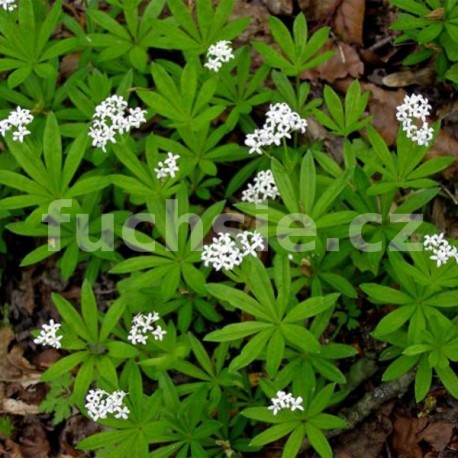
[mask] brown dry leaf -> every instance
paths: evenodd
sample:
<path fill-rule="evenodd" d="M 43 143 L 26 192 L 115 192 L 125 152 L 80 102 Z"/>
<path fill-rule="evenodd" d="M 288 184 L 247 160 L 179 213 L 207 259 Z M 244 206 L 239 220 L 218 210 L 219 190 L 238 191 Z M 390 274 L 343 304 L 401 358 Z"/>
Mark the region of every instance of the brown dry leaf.
<path fill-rule="evenodd" d="M 431 149 L 428 153 L 427 157 L 432 157 L 440 155 L 444 155 L 453 156 L 457 159 L 454 164 L 453 164 L 441 173 L 445 178 L 450 180 L 454 180 L 458 174 L 458 140 L 453 137 L 444 130 L 442 129 L 439 134 L 436 140 Z"/>
<path fill-rule="evenodd" d="M 23 314 L 27 316 L 31 316 L 34 310 L 35 306 L 35 295 L 33 278 L 34 270 L 35 269 L 32 268 L 22 271 L 21 280 L 17 287 L 12 291 L 11 296 L 11 301 L 12 305 L 16 308 Z"/>
<path fill-rule="evenodd" d="M 36 367 L 42 370 L 46 370 L 47 369 L 58 360 L 61 358 L 61 354 L 57 350 L 53 348 L 46 348 L 37 355 L 35 356 L 33 360 Z"/>
<path fill-rule="evenodd" d="M 344 41 L 351 44 L 362 45 L 363 43 L 363 26 L 365 10 L 365 0 L 342 0 L 338 9 L 337 10 L 334 21 L 335 31 Z"/>
<path fill-rule="evenodd" d="M 392 445 L 393 449 L 396 453 L 396 456 L 401 456 L 404 458 L 423 458 L 422 450 L 418 444 L 419 440 L 417 435 L 424 427 L 427 423 L 427 419 L 422 419 L 407 417 L 397 417 L 394 421 L 393 426 Z"/>
<path fill-rule="evenodd" d="M 293 4 L 292 0 L 263 0 L 264 6 L 265 4 L 272 14 L 277 15 L 291 15 L 293 11 Z"/>
<path fill-rule="evenodd" d="M 30 415 L 37 415 L 39 412 L 37 405 L 31 405 L 19 400 L 13 399 L 4 399 L 0 408 L 3 413 L 8 413 L 8 414 L 25 416 Z"/>
<path fill-rule="evenodd" d="M 21 432 L 20 444 L 22 453 L 25 458 L 48 458 L 50 455 L 51 448 L 44 429 L 37 417 L 29 417 L 28 422 Z"/>
<path fill-rule="evenodd" d="M 87 437 L 101 431 L 102 427 L 95 422 L 89 421 L 80 415 L 76 415 L 71 417 L 66 421 L 63 429 L 59 437 L 59 444 L 62 455 L 59 455 L 59 458 L 64 458 L 64 456 L 71 457 L 83 457 L 88 456 L 83 452 L 76 449 L 76 444 Z"/>
<path fill-rule="evenodd" d="M 319 78 L 331 83 L 339 79 L 345 78 L 349 76 L 357 78 L 364 73 L 364 65 L 356 51 L 350 46 L 344 43 L 332 44 L 331 40 L 328 40 L 322 49 L 322 52 L 327 51 L 332 49 L 335 53 L 333 57 L 319 66 L 312 70 L 304 72 L 300 75 L 302 79 L 311 79 L 311 80 Z"/>
<path fill-rule="evenodd" d="M 435 78 L 435 72 L 432 68 L 428 67 L 417 71 L 413 71 L 409 70 L 390 74 L 386 76 L 382 79 L 382 83 L 386 86 L 395 88 L 402 87 L 406 87 L 412 85 L 417 85 L 426 86 L 430 85 L 434 82 Z"/>
<path fill-rule="evenodd" d="M 8 349 L 10 344 L 14 337 L 13 331 L 8 327 L 4 327 L 0 329 L 0 381 L 9 382 L 18 382 L 24 385 L 38 383 L 41 374 L 33 369 L 35 368 L 22 356 L 23 351 L 21 347 L 17 345 L 14 346 L 10 352 Z"/>
<path fill-rule="evenodd" d="M 3 436 L 0 436 L 0 455 L 1 457 L 10 458 L 23 458 L 19 445 L 10 439 Z"/>
<path fill-rule="evenodd" d="M 362 89 L 371 92 L 371 96 L 368 105 L 370 114 L 373 116 L 373 125 L 381 135 L 389 146 L 393 146 L 396 142 L 399 124 L 396 118 L 396 107 L 402 103 L 406 93 L 401 89 L 394 91 L 385 90 L 372 83 L 362 83 Z"/>
<path fill-rule="evenodd" d="M 444 450 L 447 446 L 451 440 L 455 425 L 448 423 L 439 422 L 435 423 L 430 423 L 419 435 L 419 440 L 423 440 L 427 442 L 432 446 L 434 450 L 440 452 Z"/>
<path fill-rule="evenodd" d="M 341 0 L 299 0 L 299 6 L 304 14 L 308 21 L 320 22 L 328 18 L 333 12 L 340 1 Z"/>

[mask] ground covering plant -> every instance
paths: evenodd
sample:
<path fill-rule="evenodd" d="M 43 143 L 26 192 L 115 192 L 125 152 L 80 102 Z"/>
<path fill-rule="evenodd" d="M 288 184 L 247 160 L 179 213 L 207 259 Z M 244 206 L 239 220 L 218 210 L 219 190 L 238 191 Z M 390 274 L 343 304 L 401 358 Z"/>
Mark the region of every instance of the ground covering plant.
<path fill-rule="evenodd" d="M 32 241 L 21 267 L 56 260 L 62 279 L 82 278 L 79 301 L 52 294 L 58 318 L 38 324 L 30 339 L 35 345 L 54 347 L 61 355 L 41 376 L 51 389 L 39 409 L 53 416 L 56 425 L 76 411 L 102 426 L 96 433 L 79 441 L 78 447 L 99 457 L 215 457 L 260 456 L 267 443 L 281 444 L 282 457 L 294 458 L 309 444 L 322 458 L 334 455 L 326 431 L 346 427 L 338 411 L 354 388 L 348 377 L 359 353 L 344 338 L 357 324 L 362 307 L 376 311 L 372 336 L 384 345 L 378 357 L 386 382 L 415 370 L 414 392 L 417 403 L 426 398 L 434 378 L 458 400 L 458 290 L 458 252 L 455 243 L 428 221 L 427 206 L 441 191 L 436 176 L 454 162 L 450 156 L 428 157 L 441 125 L 429 121 L 431 105 L 422 94 L 409 94 L 395 112 L 399 123 L 396 148 L 389 148 L 367 114 L 368 94 L 355 79 L 342 97 L 328 85 L 319 99 L 301 75 L 327 61 L 334 53 L 322 50 L 331 33 L 327 26 L 310 31 L 304 14 L 298 14 L 289 28 L 274 15 L 268 21 L 273 44 L 258 41 L 239 47 L 234 40 L 249 26 L 249 18 L 232 19 L 233 0 L 196 0 L 194 11 L 181 0 L 112 0 L 87 2 L 86 24 L 78 23 L 58 0 L 0 0 L 0 93 L 2 149 L 0 153 L 0 210 L 2 238 L 11 232 Z M 458 15 L 455 1 L 392 1 L 409 15 L 400 15 L 394 27 L 421 47 L 406 63 L 415 64 L 437 52 L 437 76 L 457 82 Z M 307 132 L 312 118 L 343 144 L 341 158 L 332 157 Z M 101 301 L 93 287 L 109 274 L 117 286 L 113 300 Z M 61 77 L 60 66 L 68 55 L 79 63 L 67 78 Z"/>

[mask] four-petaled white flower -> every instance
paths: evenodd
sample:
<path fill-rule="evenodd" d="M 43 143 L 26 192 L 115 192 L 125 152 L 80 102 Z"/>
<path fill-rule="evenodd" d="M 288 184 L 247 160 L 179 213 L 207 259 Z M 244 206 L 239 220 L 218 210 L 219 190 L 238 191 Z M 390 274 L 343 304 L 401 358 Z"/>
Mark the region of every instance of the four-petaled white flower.
<path fill-rule="evenodd" d="M 254 179 L 253 184 L 249 183 L 247 187 L 242 193 L 241 201 L 244 201 L 254 203 L 261 203 L 265 201 L 269 198 L 274 200 L 279 194 L 278 189 L 274 180 L 273 175 L 271 170 L 258 172 Z"/>
<path fill-rule="evenodd" d="M 4 9 L 6 11 L 10 12 L 16 9 L 17 8 L 17 4 L 14 2 L 17 0 L 0 0 L 0 7 Z"/>
<path fill-rule="evenodd" d="M 423 244 L 426 251 L 431 251 L 432 253 L 430 259 L 436 262 L 437 267 L 447 263 L 449 259 L 454 258 L 458 264 L 458 251 L 456 247 L 450 245 L 450 244 L 444 237 L 444 233 L 438 234 L 440 235 L 435 234 L 431 236 L 425 235 Z"/>
<path fill-rule="evenodd" d="M 57 349 L 61 348 L 61 342 L 60 342 L 63 337 L 62 335 L 57 335 L 57 331 L 60 329 L 61 325 L 60 323 L 56 323 L 51 319 L 48 324 L 43 324 L 40 333 L 34 340 L 35 344 L 43 345 L 47 345 L 53 347 Z"/>
<path fill-rule="evenodd" d="M 426 120 L 430 113 L 431 107 L 427 99 L 420 94 L 413 94 L 410 96 L 406 95 L 402 104 L 397 107 L 397 112 L 396 116 L 397 120 L 401 122 L 403 131 L 404 131 L 409 139 L 421 146 L 429 144 L 433 137 L 434 132 Z"/>
<path fill-rule="evenodd" d="M 262 154 L 262 148 L 267 146 L 274 145 L 279 146 L 283 138 L 291 138 L 291 132 L 296 131 L 305 132 L 307 127 L 307 121 L 299 116 L 300 115 L 292 110 L 286 103 L 278 103 L 270 106 L 269 110 L 266 114 L 266 121 L 261 129 L 256 129 L 253 133 L 246 135 L 245 145 L 249 147 L 249 154 L 255 153 Z"/>
<path fill-rule="evenodd" d="M 132 325 L 128 336 L 128 340 L 134 345 L 139 344 L 146 344 L 148 339 L 149 335 L 153 336 L 155 340 L 159 340 L 162 341 L 164 336 L 168 333 L 158 324 L 155 328 L 154 323 L 160 319 L 159 313 L 155 312 L 154 313 L 142 314 L 140 313 L 135 316 L 132 321 Z"/>
<path fill-rule="evenodd" d="M 230 233 L 219 233 L 218 237 L 214 237 L 212 243 L 203 247 L 201 258 L 205 266 L 211 265 L 214 269 L 218 271 L 222 269 L 231 270 L 236 266 L 241 264 L 245 256 L 250 255 L 256 256 L 256 250 L 264 250 L 264 242 L 260 233 L 256 232 L 245 231 L 237 234 L 234 239 Z"/>
<path fill-rule="evenodd" d="M 175 178 L 176 174 L 179 170 L 177 163 L 177 161 L 180 157 L 179 155 L 175 155 L 171 152 L 167 152 L 167 158 L 163 161 L 158 161 L 158 167 L 154 169 L 157 178 L 160 179 L 167 177 Z"/>
<path fill-rule="evenodd" d="M 107 418 L 108 414 L 113 414 L 116 419 L 127 419 L 130 411 L 123 403 L 123 399 L 128 394 L 121 390 L 114 391 L 112 394 L 100 389 L 95 390 L 90 390 L 86 397 L 86 402 L 85 406 L 88 412 L 88 416 L 94 421 Z"/>
<path fill-rule="evenodd" d="M 17 107 L 16 110 L 10 112 L 9 116 L 5 119 L 0 122 L 0 135 L 5 136 L 6 132 L 13 129 L 13 141 L 23 142 L 25 136 L 29 135 L 31 132 L 25 127 L 33 121 L 33 117 L 30 110 Z"/>
<path fill-rule="evenodd" d="M 283 391 L 278 391 L 275 397 L 271 399 L 272 405 L 267 408 L 272 411 L 273 415 L 277 415 L 278 412 L 284 409 L 288 409 L 292 411 L 298 410 L 305 411 L 302 405 L 303 399 L 300 397 L 294 398 L 291 393 L 287 393 Z"/>
<path fill-rule="evenodd" d="M 213 45 L 210 46 L 207 52 L 207 62 L 203 65 L 210 70 L 217 72 L 221 69 L 223 63 L 229 62 L 234 56 L 231 46 L 231 42 L 226 40 L 222 40 Z"/>
<path fill-rule="evenodd" d="M 117 132 L 121 134 L 129 132 L 133 128 L 139 128 L 142 123 L 146 122 L 145 116 L 147 111 L 137 108 L 129 108 L 127 116 L 126 111 L 128 107 L 127 101 L 121 96 L 114 95 L 107 98 L 96 107 L 92 123 L 89 130 L 89 135 L 92 139 L 92 146 L 100 148 L 106 153 L 106 147 L 109 142 L 116 143 L 115 136 Z"/>

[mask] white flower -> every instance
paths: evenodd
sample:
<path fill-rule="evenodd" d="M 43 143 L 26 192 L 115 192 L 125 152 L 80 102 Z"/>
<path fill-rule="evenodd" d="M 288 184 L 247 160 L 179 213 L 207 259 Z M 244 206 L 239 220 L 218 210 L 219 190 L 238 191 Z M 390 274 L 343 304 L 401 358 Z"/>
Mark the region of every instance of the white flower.
<path fill-rule="evenodd" d="M 240 243 L 242 251 L 242 257 L 249 255 L 256 256 L 256 250 L 264 250 L 264 242 L 260 233 L 255 231 L 256 232 L 243 231 L 245 232 L 239 233 L 236 236 Z"/>
<path fill-rule="evenodd" d="M 0 7 L 4 9 L 5 11 L 9 11 L 10 12 L 16 9 L 17 7 L 15 0 L 0 0 Z"/>
<path fill-rule="evenodd" d="M 303 400 L 302 397 L 295 398 L 289 393 L 283 391 L 279 391 L 276 393 L 276 397 L 271 399 L 272 405 L 267 408 L 272 411 L 273 415 L 276 415 L 280 410 L 285 409 L 289 409 L 292 411 L 299 410 L 304 411 L 302 404 Z"/>
<path fill-rule="evenodd" d="M 115 134 L 118 133 L 123 134 L 128 132 L 133 128 L 139 128 L 142 123 L 146 122 L 145 116 L 146 111 L 139 108 L 129 108 L 129 115 L 124 114 L 128 106 L 127 102 L 122 96 L 114 95 L 107 98 L 96 107 L 91 126 L 89 130 L 89 135 L 92 139 L 92 146 L 100 148 L 106 153 L 106 147 L 109 142 L 116 143 Z"/>
<path fill-rule="evenodd" d="M 440 235 L 435 234 L 431 236 L 425 235 L 423 244 L 426 251 L 431 251 L 432 253 L 430 259 L 436 262 L 437 267 L 447 263 L 449 259 L 454 258 L 458 264 L 458 251 L 456 247 L 450 245 L 448 241 L 444 237 L 444 233 L 438 234 Z"/>
<path fill-rule="evenodd" d="M 121 390 L 117 390 L 111 394 L 101 389 L 94 390 L 90 390 L 86 397 L 86 402 L 85 406 L 88 411 L 88 416 L 94 421 L 107 418 L 108 414 L 113 414 L 117 418 L 127 419 L 130 412 L 127 406 L 123 405 L 123 399 L 128 394 Z"/>
<path fill-rule="evenodd" d="M 159 313 L 155 312 L 146 314 L 138 313 L 133 319 L 131 328 L 129 332 L 128 339 L 133 345 L 139 344 L 146 344 L 148 338 L 148 334 L 151 334 L 155 340 L 159 340 L 162 341 L 164 336 L 168 333 L 158 325 L 155 329 L 154 323 L 160 319 Z"/>
<path fill-rule="evenodd" d="M 61 344 L 60 340 L 64 337 L 61 335 L 57 336 L 57 331 L 60 329 L 61 325 L 60 323 L 56 323 L 51 319 L 48 324 L 43 324 L 40 333 L 37 338 L 33 339 L 35 344 L 43 345 L 47 345 L 53 347 L 57 349 L 61 348 Z"/>
<path fill-rule="evenodd" d="M 211 265 L 214 269 L 218 271 L 222 269 L 231 270 L 242 263 L 244 257 L 251 254 L 255 257 L 257 249 L 264 250 L 264 243 L 260 233 L 245 231 L 237 234 L 235 240 L 232 238 L 230 233 L 219 233 L 218 237 L 214 237 L 212 243 L 203 247 L 201 258 L 205 266 Z"/>
<path fill-rule="evenodd" d="M 169 151 L 167 154 L 167 159 L 158 162 L 158 167 L 154 169 L 157 179 L 162 179 L 168 176 L 175 179 L 176 173 L 180 170 L 177 164 L 177 160 L 181 157 L 179 155 L 175 155 Z"/>
<path fill-rule="evenodd" d="M 17 130 L 13 132 L 13 141 L 18 141 L 22 143 L 24 139 L 25 136 L 30 134 L 31 132 L 23 126 L 18 126 Z"/>
<path fill-rule="evenodd" d="M 272 172 L 271 170 L 258 172 L 254 179 L 254 184 L 248 184 L 248 187 L 242 193 L 241 201 L 244 201 L 254 203 L 261 203 L 265 201 L 269 198 L 274 199 L 279 195 L 278 189 L 275 183 Z"/>
<path fill-rule="evenodd" d="M 213 45 L 210 46 L 207 52 L 207 62 L 203 65 L 208 69 L 213 71 L 218 72 L 222 66 L 222 64 L 230 61 L 234 56 L 231 46 L 231 42 L 226 40 L 222 40 Z"/>
<path fill-rule="evenodd" d="M 255 153 L 262 154 L 262 147 L 269 146 L 274 144 L 279 146 L 283 138 L 291 138 L 291 132 L 296 131 L 305 132 L 307 127 L 307 121 L 301 117 L 298 113 L 292 111 L 290 107 L 285 103 L 278 103 L 274 105 L 270 105 L 269 110 L 266 114 L 266 121 L 261 129 L 256 129 L 253 133 L 246 135 L 245 145 L 249 147 L 249 154 Z"/>
<path fill-rule="evenodd" d="M 23 143 L 24 137 L 32 133 L 25 127 L 32 122 L 33 118 L 31 114 L 30 110 L 17 107 L 15 111 L 10 112 L 8 118 L 0 121 L 0 135 L 5 136 L 6 132 L 13 128 L 17 129 L 13 131 L 13 141 L 18 141 Z"/>
<path fill-rule="evenodd" d="M 401 122 L 403 131 L 407 134 L 405 135 L 414 142 L 421 146 L 429 144 L 433 137 L 433 129 L 429 125 L 426 120 L 430 113 L 431 107 L 427 99 L 420 94 L 413 94 L 410 96 L 406 95 L 402 104 L 398 106 L 396 116 L 397 120 Z"/>

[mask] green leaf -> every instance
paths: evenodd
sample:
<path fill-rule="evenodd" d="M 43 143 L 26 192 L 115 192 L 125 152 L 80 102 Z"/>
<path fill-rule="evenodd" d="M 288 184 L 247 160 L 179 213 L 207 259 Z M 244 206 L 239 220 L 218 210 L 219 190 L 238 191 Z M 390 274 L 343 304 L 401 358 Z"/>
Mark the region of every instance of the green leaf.
<path fill-rule="evenodd" d="M 307 353 L 318 353 L 320 349 L 319 343 L 315 336 L 307 329 L 301 326 L 296 325 L 292 324 L 282 324 L 281 328 L 284 338 L 289 342 L 291 346 L 298 347 L 303 351 Z"/>
<path fill-rule="evenodd" d="M 340 129 L 345 129 L 345 121 L 343 105 L 340 98 L 337 94 L 333 89 L 326 85 L 323 92 L 324 100 L 329 111 L 331 115 Z"/>
<path fill-rule="evenodd" d="M 131 41 L 131 37 L 124 27 L 121 26 L 116 20 L 112 19 L 109 15 L 98 10 L 92 9 L 88 9 L 87 13 L 91 19 L 106 30 L 110 32 L 114 35 L 122 39 L 127 41 Z"/>
<path fill-rule="evenodd" d="M 120 319 L 123 314 L 126 307 L 126 303 L 123 299 L 118 299 L 110 306 L 105 314 L 102 324 L 100 332 L 100 340 L 101 342 L 105 341 L 118 323 Z"/>
<path fill-rule="evenodd" d="M 92 357 L 83 363 L 79 369 L 73 386 L 72 400 L 77 404 L 83 404 L 86 395 L 89 387 L 93 381 L 94 365 Z"/>
<path fill-rule="evenodd" d="M 226 326 L 222 329 L 211 332 L 205 336 L 204 340 L 218 342 L 231 341 L 246 337 L 259 332 L 264 329 L 273 327 L 268 323 L 252 321 L 247 321 L 240 323 L 230 324 Z"/>
<path fill-rule="evenodd" d="M 123 360 L 134 358 L 139 355 L 139 351 L 133 346 L 124 342 L 112 341 L 105 344 L 108 351 L 109 356 L 113 358 L 119 358 Z"/>
<path fill-rule="evenodd" d="M 260 259 L 255 256 L 249 256 L 244 260 L 243 271 L 248 273 L 246 276 L 245 281 L 253 294 L 259 302 L 261 307 L 268 313 L 271 320 L 275 318 L 276 314 L 276 302 L 272 285 L 266 268 Z"/>
<path fill-rule="evenodd" d="M 7 82 L 9 89 L 13 89 L 18 86 L 26 80 L 30 74 L 32 70 L 32 66 L 26 65 L 17 69 L 8 76 Z"/>
<path fill-rule="evenodd" d="M 268 374 L 273 378 L 276 374 L 284 356 L 285 342 L 284 338 L 280 330 L 277 328 L 273 333 L 269 341 L 267 346 L 266 357 L 266 370 Z"/>
<path fill-rule="evenodd" d="M 93 341 L 97 341 L 98 335 L 98 309 L 96 299 L 89 281 L 84 280 L 82 287 L 81 302 L 82 313 L 84 321 L 89 332 L 90 336 Z"/>
<path fill-rule="evenodd" d="M 312 153 L 310 151 L 305 154 L 301 164 L 300 181 L 300 199 L 303 201 L 304 211 L 307 215 L 311 215 L 315 199 L 316 187 L 316 169 Z"/>
<path fill-rule="evenodd" d="M 59 314 L 68 325 L 75 330 L 76 334 L 86 341 L 92 341 L 91 336 L 89 331 L 86 325 L 81 317 L 77 312 L 73 306 L 65 299 L 57 294 L 53 293 L 52 296 L 52 300 L 58 310 Z"/>
<path fill-rule="evenodd" d="M 282 453 L 282 458 L 288 458 L 297 456 L 302 446 L 305 434 L 304 425 L 300 425 L 296 427 L 287 440 Z"/>
<path fill-rule="evenodd" d="M 93 176 L 79 179 L 69 190 L 66 195 L 68 197 L 76 197 L 96 192 L 110 185 L 110 178 L 102 176 Z"/>
<path fill-rule="evenodd" d="M 55 254 L 55 251 L 51 250 L 48 244 L 44 244 L 35 249 L 24 257 L 19 265 L 22 267 L 37 263 Z M 26 197 L 24 195 L 24 200 Z"/>
<path fill-rule="evenodd" d="M 48 13 L 40 28 L 35 46 L 35 51 L 37 55 L 41 55 L 53 32 L 57 25 L 61 11 L 62 7 L 62 0 L 57 0 L 54 4 L 51 9 Z"/>
<path fill-rule="evenodd" d="M 418 366 L 415 379 L 415 398 L 417 403 L 420 403 L 426 396 L 430 388 L 432 379 L 432 370 L 429 364 L 427 357 L 422 357 Z"/>
<path fill-rule="evenodd" d="M 435 370 L 441 381 L 450 394 L 456 399 L 458 399 L 458 378 L 456 374 L 450 366 L 443 367 L 435 367 Z"/>
<path fill-rule="evenodd" d="M 296 428 L 298 428 L 298 421 L 290 421 L 273 426 L 267 429 L 253 438 L 249 444 L 254 447 L 258 447 L 264 445 L 268 443 L 273 442 L 288 434 Z M 296 455 L 289 455 L 290 458 Z"/>
<path fill-rule="evenodd" d="M 342 429 L 346 427 L 347 423 L 345 420 L 336 416 L 324 413 L 322 413 L 309 420 L 313 425 L 321 429 Z"/>
<path fill-rule="evenodd" d="M 79 351 L 63 358 L 53 363 L 52 366 L 43 373 L 41 379 L 43 381 L 49 381 L 54 379 L 64 374 L 69 372 L 76 366 L 89 357 L 89 353 L 86 351 Z"/>
<path fill-rule="evenodd" d="M 281 412 L 275 417 L 272 412 L 265 407 L 253 407 L 251 408 L 247 408 L 242 411 L 241 414 L 246 417 L 260 422 L 273 423 L 284 423 L 285 419 Z"/>
<path fill-rule="evenodd" d="M 197 360 L 201 366 L 208 374 L 212 375 L 214 374 L 213 365 L 204 347 L 200 341 L 193 335 L 190 332 L 188 335 L 190 340 L 191 348 Z"/>
<path fill-rule="evenodd" d="M 268 20 L 269 27 L 275 40 L 285 53 L 288 58 L 292 61 L 296 60 L 295 59 L 295 46 L 291 36 L 288 29 L 281 20 L 274 16 L 270 16 Z"/>
<path fill-rule="evenodd" d="M 414 299 L 401 291 L 385 286 L 372 283 L 361 284 L 361 289 L 367 294 L 372 302 L 386 304 L 394 304 L 401 305 L 413 303 Z"/>
<path fill-rule="evenodd" d="M 377 338 L 393 332 L 397 330 L 405 323 L 410 319 L 415 310 L 415 306 L 403 306 L 385 316 L 378 324 L 376 328 L 373 332 L 373 335 Z"/>
<path fill-rule="evenodd" d="M 398 357 L 395 361 L 390 364 L 384 373 L 382 379 L 384 381 L 389 381 L 398 378 L 406 373 L 416 364 L 418 360 L 418 356 L 407 356 L 403 355 L 403 356 Z"/>
<path fill-rule="evenodd" d="M 84 450 L 92 450 L 100 448 L 113 446 L 113 444 L 118 444 L 132 437 L 132 432 L 131 428 L 126 430 L 106 431 L 92 435 L 84 439 L 78 443 L 78 448 Z"/>
<path fill-rule="evenodd" d="M 333 454 L 332 455 L 332 450 L 325 436 L 320 429 L 317 428 L 310 423 L 306 423 L 305 426 L 307 437 L 310 442 L 312 446 L 318 453 L 322 458 L 332 458 Z"/>
<path fill-rule="evenodd" d="M 284 320 L 285 323 L 290 323 L 299 321 L 315 316 L 333 306 L 340 295 L 340 294 L 335 293 L 325 296 L 317 297 L 313 297 L 305 300 L 295 306 L 287 315 Z"/>
<path fill-rule="evenodd" d="M 329 384 L 323 388 L 315 395 L 310 404 L 307 410 L 307 416 L 312 417 L 321 413 L 329 404 L 334 391 L 335 386 L 333 384 Z"/>
<path fill-rule="evenodd" d="M 262 305 L 254 299 L 241 291 L 222 284 L 211 283 L 206 286 L 209 293 L 218 299 L 225 302 L 229 302 L 232 306 L 240 309 L 247 313 L 270 322 L 270 318 L 264 311 Z"/>
<path fill-rule="evenodd" d="M 258 357 L 263 350 L 266 344 L 272 333 L 272 328 L 270 325 L 269 328 L 263 330 L 253 337 L 243 349 L 241 353 L 237 357 L 233 359 L 229 366 L 229 371 L 236 371 L 246 366 Z"/>
<path fill-rule="evenodd" d="M 272 160 L 272 170 L 275 182 L 277 186 L 280 193 L 282 199 L 285 205 L 290 213 L 299 213 L 300 211 L 298 204 L 298 200 L 295 192 L 293 183 L 291 180 L 290 175 L 284 166 L 277 160 L 274 157 Z"/>

